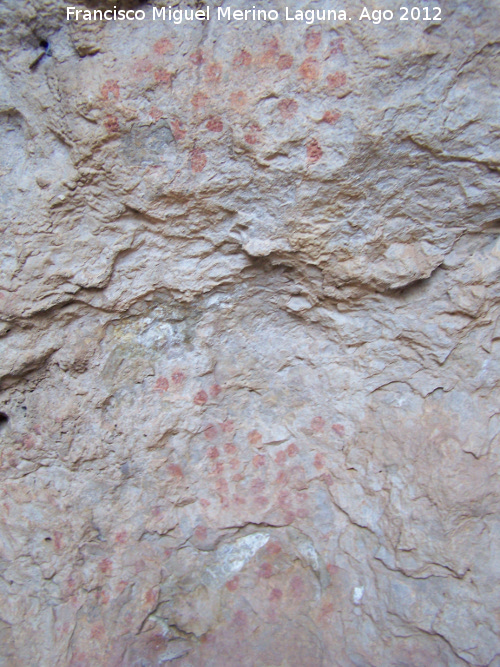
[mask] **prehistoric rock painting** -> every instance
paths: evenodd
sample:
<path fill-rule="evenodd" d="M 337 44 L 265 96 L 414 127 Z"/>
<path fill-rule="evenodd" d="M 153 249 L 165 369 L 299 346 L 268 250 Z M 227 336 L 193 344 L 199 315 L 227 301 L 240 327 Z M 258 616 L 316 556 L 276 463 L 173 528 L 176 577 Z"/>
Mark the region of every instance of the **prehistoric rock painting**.
<path fill-rule="evenodd" d="M 0 665 L 12 666 L 353 667 L 500 667 L 499 548 L 500 393 L 499 88 L 499 6 L 492 0 L 435 2 L 443 20 L 401 19 L 387 20 L 358 20 L 365 6 L 356 0 L 343 8 L 353 19 L 325 21 L 304 2 L 277 7 L 280 20 L 217 20 L 212 4 L 210 20 L 151 20 L 151 11 L 168 3 L 116 2 L 116 10 L 145 12 L 145 20 L 68 21 L 63 0 L 0 5 L 0 198 L 3 210 L 0 261 Z M 205 12 L 209 3 L 182 2 L 179 9 Z M 83 11 L 109 6 L 92 0 L 77 6 Z M 232 12 L 252 8 L 237 1 Z"/>

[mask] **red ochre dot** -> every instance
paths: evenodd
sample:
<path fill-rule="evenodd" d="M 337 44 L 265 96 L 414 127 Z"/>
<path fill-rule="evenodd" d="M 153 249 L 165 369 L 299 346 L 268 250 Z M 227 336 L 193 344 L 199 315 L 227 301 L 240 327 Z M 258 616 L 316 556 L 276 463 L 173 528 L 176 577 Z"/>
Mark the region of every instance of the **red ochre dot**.
<path fill-rule="evenodd" d="M 209 131 L 219 133 L 223 131 L 223 124 L 221 118 L 217 117 L 212 117 L 207 121 L 206 126 L 206 127 Z"/>
<path fill-rule="evenodd" d="M 207 161 L 206 155 L 202 150 L 198 149 L 194 149 L 191 154 L 191 168 L 194 173 L 200 173 L 205 168 Z"/>
<path fill-rule="evenodd" d="M 157 380 L 155 384 L 155 390 L 160 392 L 164 392 L 168 390 L 169 388 L 169 382 L 167 378 L 162 376 L 157 379 Z"/>
<path fill-rule="evenodd" d="M 283 593 L 281 589 L 277 588 L 273 588 L 270 594 L 269 600 L 273 601 L 277 601 L 282 599 L 283 595 Z"/>
<path fill-rule="evenodd" d="M 320 145 L 316 139 L 312 139 L 307 145 L 307 157 L 309 162 L 314 163 L 318 161 L 322 157 L 323 153 L 322 149 Z"/>
<path fill-rule="evenodd" d="M 226 587 L 229 591 L 234 592 L 239 586 L 239 578 L 240 577 L 236 576 L 230 580 L 226 583 Z"/>
<path fill-rule="evenodd" d="M 294 59 L 293 58 L 290 54 L 283 54 L 279 56 L 277 63 L 277 69 L 281 71 L 283 71 L 291 68 L 293 64 Z"/>
<path fill-rule="evenodd" d="M 195 396 L 193 400 L 193 402 L 197 405 L 203 405 L 208 401 L 208 397 L 207 393 L 203 390 L 200 390 Z"/>
<path fill-rule="evenodd" d="M 254 429 L 248 434 L 248 439 L 249 443 L 253 445 L 257 445 L 261 443 L 262 441 L 262 436 L 260 432 L 258 430 Z"/>
<path fill-rule="evenodd" d="M 164 55 L 173 49 L 173 45 L 171 41 L 167 38 L 163 38 L 157 41 L 156 41 L 153 47 L 154 52 L 159 55 Z"/>
<path fill-rule="evenodd" d="M 340 112 L 336 111 L 326 111 L 323 116 L 321 120 L 331 125 L 335 124 L 340 118 L 341 116 Z"/>
<path fill-rule="evenodd" d="M 327 82 L 330 88 L 335 89 L 345 85 L 347 78 L 345 72 L 341 71 L 337 71 L 327 76 Z"/>
<path fill-rule="evenodd" d="M 218 432 L 216 426 L 212 425 L 214 424 L 210 424 L 205 428 L 204 433 L 204 435 L 206 439 L 210 440 L 214 440 L 217 436 Z"/>
<path fill-rule="evenodd" d="M 233 66 L 237 67 L 246 66 L 250 65 L 252 58 L 251 54 L 247 52 L 247 51 L 243 49 L 234 57 L 233 62 Z"/>

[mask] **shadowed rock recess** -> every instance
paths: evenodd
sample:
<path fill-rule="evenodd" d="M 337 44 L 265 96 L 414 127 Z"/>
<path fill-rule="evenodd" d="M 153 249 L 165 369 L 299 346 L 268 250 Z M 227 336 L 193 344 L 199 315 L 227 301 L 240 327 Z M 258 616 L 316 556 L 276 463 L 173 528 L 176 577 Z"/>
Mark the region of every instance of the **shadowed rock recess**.
<path fill-rule="evenodd" d="M 170 664 L 185 667 L 500 667 L 500 194 L 500 8 L 496 0 L 440 0 L 443 21 L 374 24 L 356 19 L 365 5 L 357 0 L 346 5 L 352 22 L 152 22 L 150 3 L 135 3 L 149 18 L 132 22 L 67 22 L 63 0 L 2 0 L 0 7 L 0 196 L 2 205 L 0 264 L 0 666 L 5 667 L 149 667 Z M 292 11 L 310 6 L 290 0 Z"/>

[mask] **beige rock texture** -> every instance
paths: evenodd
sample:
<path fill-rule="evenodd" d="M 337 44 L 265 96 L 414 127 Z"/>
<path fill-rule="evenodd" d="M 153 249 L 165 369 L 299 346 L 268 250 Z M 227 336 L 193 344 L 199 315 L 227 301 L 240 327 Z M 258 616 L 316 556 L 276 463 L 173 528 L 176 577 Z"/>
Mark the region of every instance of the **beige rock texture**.
<path fill-rule="evenodd" d="M 500 6 L 497 0 L 445 0 L 407 5 L 441 7 L 442 21 L 399 21 L 399 4 L 387 1 L 397 19 L 377 25 L 357 19 L 364 6 L 378 8 L 372 0 L 345 5 L 352 21 L 152 22 L 152 3 L 136 3 L 149 18 L 133 22 L 67 22 L 63 0 L 2 0 L 0 7 L 0 196 L 2 204 L 0 264 L 0 666 L 5 667 L 154 667 L 417 667 L 500 666 L 500 194 Z M 290 10 L 325 7 L 289 0 Z M 286 11 L 283 2 L 254 5 Z"/>

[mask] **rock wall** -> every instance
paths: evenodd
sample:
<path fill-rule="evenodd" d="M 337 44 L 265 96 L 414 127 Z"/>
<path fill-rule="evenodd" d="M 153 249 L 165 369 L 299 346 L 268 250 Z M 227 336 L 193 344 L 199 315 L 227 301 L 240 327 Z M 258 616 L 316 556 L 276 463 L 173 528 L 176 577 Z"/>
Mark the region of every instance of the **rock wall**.
<path fill-rule="evenodd" d="M 67 22 L 63 0 L 3 0 L 0 10 L 0 195 L 3 206 L 0 283 L 0 476 L 0 664 L 10 666 L 355 667 L 500 666 L 500 494 L 500 321 L 499 158 L 500 7 L 495 0 L 440 0 L 443 21 L 371 22 L 356 19 L 365 5 L 355 0 L 346 7 L 353 21 L 308 24 L 304 22 Z M 293 11 L 309 6 L 290 0 Z"/>

